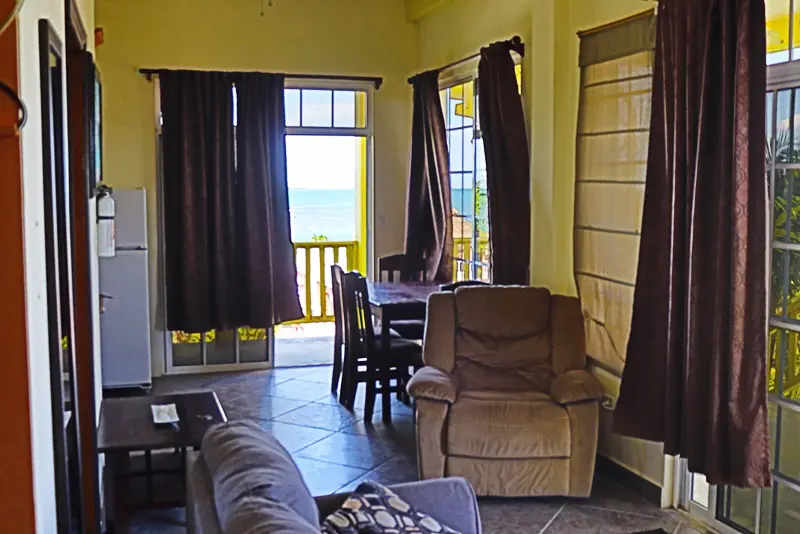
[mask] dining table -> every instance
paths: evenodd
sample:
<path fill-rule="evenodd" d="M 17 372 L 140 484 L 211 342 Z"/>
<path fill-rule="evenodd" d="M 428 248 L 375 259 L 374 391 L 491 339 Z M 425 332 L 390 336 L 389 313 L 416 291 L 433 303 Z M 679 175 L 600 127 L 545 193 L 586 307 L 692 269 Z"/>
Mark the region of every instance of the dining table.
<path fill-rule="evenodd" d="M 425 320 L 426 316 L 428 297 L 432 294 L 440 291 L 441 284 L 437 282 L 399 281 L 387 282 L 377 281 L 368 283 L 369 302 L 373 313 L 380 321 L 380 334 L 381 354 L 389 354 L 391 343 L 391 325 L 393 321 L 410 320 Z M 391 423 L 391 400 L 389 394 L 383 394 L 382 399 L 382 416 L 385 424 Z M 389 380 L 389 365 L 384 365 L 384 372 L 380 378 L 382 388 L 388 392 Z"/>

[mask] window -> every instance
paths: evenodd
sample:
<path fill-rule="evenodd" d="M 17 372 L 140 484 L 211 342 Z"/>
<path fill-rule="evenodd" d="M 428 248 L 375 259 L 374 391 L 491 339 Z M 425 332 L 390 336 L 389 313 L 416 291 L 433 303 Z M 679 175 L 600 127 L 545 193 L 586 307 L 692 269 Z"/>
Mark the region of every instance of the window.
<path fill-rule="evenodd" d="M 366 118 L 366 111 L 367 95 L 366 91 L 349 89 L 286 88 L 285 92 L 286 128 L 302 128 L 307 130 L 315 128 L 363 130 L 367 129 Z"/>
<path fill-rule="evenodd" d="M 478 112 L 477 79 L 474 74 L 465 81 L 443 88 L 440 92 L 448 141 L 451 190 L 454 251 L 454 281 L 471 279 L 491 281 L 491 249 L 489 236 L 488 200 L 485 156 Z M 518 64 L 515 68 L 520 92 L 522 85 L 522 67 Z"/>
<path fill-rule="evenodd" d="M 587 353 L 606 368 L 620 374 L 624 366 L 631 321 L 644 196 L 649 134 L 654 40 L 648 39 L 656 19 L 650 14 L 600 31 L 590 31 L 581 35 L 581 81 L 577 144 L 575 204 L 575 277 L 584 308 L 592 319 L 587 330 Z"/>

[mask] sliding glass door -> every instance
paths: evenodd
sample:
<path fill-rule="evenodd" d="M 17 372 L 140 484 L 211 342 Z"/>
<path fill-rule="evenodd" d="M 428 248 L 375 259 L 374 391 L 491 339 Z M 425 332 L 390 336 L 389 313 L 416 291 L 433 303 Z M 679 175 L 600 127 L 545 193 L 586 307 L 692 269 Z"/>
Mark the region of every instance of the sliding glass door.
<path fill-rule="evenodd" d="M 766 98 L 767 126 L 767 177 L 770 189 L 771 209 L 771 270 L 769 304 L 770 322 L 768 343 L 769 373 L 768 379 L 770 432 L 772 456 L 773 487 L 765 490 L 745 490 L 737 488 L 724 488 L 718 500 L 718 519 L 739 531 L 760 534 L 791 534 L 800 532 L 800 399 L 800 69 L 788 63 L 796 72 L 792 75 L 797 79 L 772 83 Z"/>

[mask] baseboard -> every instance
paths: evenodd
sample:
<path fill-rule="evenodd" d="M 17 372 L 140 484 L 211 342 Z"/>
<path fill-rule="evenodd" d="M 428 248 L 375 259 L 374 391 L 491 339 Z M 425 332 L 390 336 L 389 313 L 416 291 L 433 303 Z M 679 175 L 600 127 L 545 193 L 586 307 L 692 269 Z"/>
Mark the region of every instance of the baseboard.
<path fill-rule="evenodd" d="M 661 508 L 662 488 L 659 486 L 617 463 L 603 456 L 598 455 L 596 461 L 596 472 L 628 489 L 648 501 Z"/>

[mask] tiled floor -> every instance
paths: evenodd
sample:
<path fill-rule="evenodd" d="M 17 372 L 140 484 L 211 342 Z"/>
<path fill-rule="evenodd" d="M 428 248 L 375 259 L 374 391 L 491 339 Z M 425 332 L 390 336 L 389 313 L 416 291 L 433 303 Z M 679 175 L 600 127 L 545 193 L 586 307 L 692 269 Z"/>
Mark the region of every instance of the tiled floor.
<path fill-rule="evenodd" d="M 363 411 L 347 412 L 330 393 L 330 366 L 304 368 L 287 368 L 261 372 L 159 378 L 154 385 L 153 394 L 208 388 L 216 391 L 229 419 L 252 419 L 273 433 L 293 455 L 313 495 L 319 495 L 354 489 L 361 481 L 369 479 L 386 484 L 416 480 L 416 465 L 413 409 L 395 401 L 392 406 L 394 424 L 390 427 L 384 426 L 378 413 L 373 426 L 363 422 Z M 511 500 L 481 499 L 480 507 L 485 534 L 545 533 L 549 534 L 630 533 L 662 528 L 669 532 L 693 532 L 683 525 L 680 514 L 658 509 L 610 481 L 597 479 L 591 500 L 541 499 Z M 135 533 L 182 534 L 186 530 L 177 524 L 182 518 L 182 511 L 140 516 Z M 356 406 L 364 405 L 360 391 Z"/>

